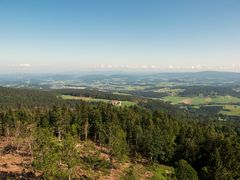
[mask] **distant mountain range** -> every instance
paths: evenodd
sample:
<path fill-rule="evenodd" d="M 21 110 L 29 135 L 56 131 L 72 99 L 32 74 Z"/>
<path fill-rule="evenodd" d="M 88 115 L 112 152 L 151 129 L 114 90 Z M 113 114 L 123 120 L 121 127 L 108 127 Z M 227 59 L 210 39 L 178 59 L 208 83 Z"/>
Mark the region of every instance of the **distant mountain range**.
<path fill-rule="evenodd" d="M 0 75 L 0 86 L 10 86 L 23 87 L 32 86 L 36 85 L 37 86 L 41 85 L 41 86 L 58 83 L 59 84 L 69 84 L 74 85 L 78 84 L 78 85 L 82 83 L 86 85 L 93 83 L 99 82 L 110 83 L 115 81 L 120 82 L 126 82 L 126 84 L 132 83 L 139 82 L 147 84 L 151 82 L 152 84 L 165 81 L 168 82 L 188 82 L 189 84 L 192 82 L 196 83 L 203 84 L 207 83 L 211 81 L 216 84 L 231 83 L 235 84 L 240 83 L 240 73 L 230 72 L 202 71 L 204 72 L 174 72 L 176 73 L 168 72 L 151 74 L 141 73 L 132 73 L 128 74 L 119 72 L 120 73 L 106 73 L 102 72 L 98 74 L 57 74 L 10 74 Z"/>

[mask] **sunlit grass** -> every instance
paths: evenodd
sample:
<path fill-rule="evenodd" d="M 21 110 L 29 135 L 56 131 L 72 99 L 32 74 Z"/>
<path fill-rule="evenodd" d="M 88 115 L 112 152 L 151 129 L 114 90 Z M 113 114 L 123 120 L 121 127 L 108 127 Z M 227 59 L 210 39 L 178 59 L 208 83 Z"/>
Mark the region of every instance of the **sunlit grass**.
<path fill-rule="evenodd" d="M 173 104 L 187 104 L 192 105 L 209 104 L 223 104 L 236 103 L 240 103 L 240 98 L 229 96 L 225 96 L 207 97 L 203 97 L 199 96 L 193 97 L 189 97 L 171 96 L 167 96 L 161 99 L 165 100 L 163 101 L 168 101 L 172 103 Z"/>
<path fill-rule="evenodd" d="M 98 102 L 111 103 L 112 100 L 102 99 L 95 98 L 89 97 L 81 97 L 77 96 L 65 95 L 61 95 L 61 98 L 65 100 L 79 100 L 91 102 Z M 137 104 L 135 102 L 127 101 L 121 101 L 122 106 L 133 106 Z"/>

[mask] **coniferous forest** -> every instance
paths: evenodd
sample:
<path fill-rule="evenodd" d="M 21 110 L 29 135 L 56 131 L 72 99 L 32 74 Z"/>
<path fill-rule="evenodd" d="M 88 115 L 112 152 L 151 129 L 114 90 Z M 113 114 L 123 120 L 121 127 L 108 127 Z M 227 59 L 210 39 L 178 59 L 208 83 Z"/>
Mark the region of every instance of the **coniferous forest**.
<path fill-rule="evenodd" d="M 199 1 L 189 0 L 37 0 L 0 0 L 0 180 L 240 180 L 240 0 L 203 0 Z"/>
<path fill-rule="evenodd" d="M 89 102 L 69 100 L 64 102 L 55 96 L 54 92 L 21 89 L 1 88 L 1 94 L 2 102 L 6 104 L 1 104 L 0 117 L 0 130 L 1 140 L 8 140 L 13 142 L 2 150 L 2 153 L 10 153 L 13 151 L 20 151 L 21 147 L 17 145 L 25 144 L 27 155 L 31 160 L 27 168 L 32 170 L 28 178 L 56 178 L 60 179 L 71 178 L 80 178 L 91 179 L 90 175 L 81 175 L 77 174 L 79 164 L 85 164 L 85 168 L 93 169 L 96 171 L 102 168 L 110 169 L 115 167 L 116 162 L 122 163 L 127 162 L 131 163 L 130 170 L 123 175 L 123 179 L 138 179 L 133 167 L 137 164 L 147 167 L 161 165 L 169 166 L 174 168 L 173 174 L 165 177 L 167 179 L 236 179 L 240 178 L 240 125 L 239 121 L 220 121 L 213 118 L 199 118 L 193 115 L 187 115 L 187 113 L 181 110 L 175 111 L 173 106 L 168 104 L 162 104 L 158 107 L 154 101 L 132 106 L 115 106 L 108 103 L 100 102 Z M 89 142 L 95 147 L 105 148 L 109 158 L 106 162 L 83 155 L 85 152 L 80 151 L 77 147 Z M 88 167 L 86 163 L 93 165 Z"/>

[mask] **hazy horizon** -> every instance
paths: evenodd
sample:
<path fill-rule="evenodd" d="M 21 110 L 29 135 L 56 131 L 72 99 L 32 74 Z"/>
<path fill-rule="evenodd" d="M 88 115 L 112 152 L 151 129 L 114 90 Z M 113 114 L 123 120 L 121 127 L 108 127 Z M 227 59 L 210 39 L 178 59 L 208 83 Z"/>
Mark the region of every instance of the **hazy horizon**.
<path fill-rule="evenodd" d="M 34 73 L 57 73 L 85 71 L 121 71 L 125 72 L 140 71 L 160 72 L 197 71 L 227 71 L 240 72 L 240 10 L 239 12 L 240 2 L 236 0 L 193 1 L 189 0 L 177 1 L 168 1 L 156 0 L 150 1 L 138 0 L 129 0 L 113 1 L 107 0 L 99 1 L 95 0 L 85 1 L 48 0 L 36 1 L 26 0 L 22 1 L 12 0 L 14 1 L 0 0 L 0 73 L 13 73 L 17 72 Z"/>

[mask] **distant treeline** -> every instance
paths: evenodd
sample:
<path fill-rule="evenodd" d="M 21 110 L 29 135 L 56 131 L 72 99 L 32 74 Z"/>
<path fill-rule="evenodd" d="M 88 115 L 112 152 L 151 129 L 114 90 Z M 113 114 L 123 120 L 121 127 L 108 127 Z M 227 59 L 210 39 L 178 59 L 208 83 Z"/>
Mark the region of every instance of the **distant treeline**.
<path fill-rule="evenodd" d="M 133 101 L 137 99 L 137 97 L 135 97 L 127 95 L 114 94 L 110 92 L 105 92 L 94 89 L 61 89 L 57 90 L 55 90 L 51 91 L 54 92 L 58 94 L 67 95 L 82 97 L 89 97 L 103 99 L 115 100 L 128 101 Z"/>
<path fill-rule="evenodd" d="M 204 116 L 213 117 L 217 115 L 217 109 L 212 108 L 208 108 L 203 111 L 198 111 L 200 112 L 179 109 L 178 105 L 172 105 L 166 102 L 158 100 L 152 100 L 147 98 L 135 96 L 118 94 L 114 94 L 110 92 L 103 92 L 98 90 L 90 89 L 71 89 L 49 90 L 49 91 L 29 89 L 10 88 L 0 87 L 0 109 L 4 109 L 6 110 L 10 108 L 27 108 L 31 109 L 40 107 L 45 108 L 50 107 L 53 105 L 62 105 L 67 104 L 73 106 L 76 104 L 81 103 L 81 100 L 63 100 L 59 95 L 68 95 L 84 97 L 90 97 L 94 98 L 114 100 L 125 101 L 132 101 L 137 103 L 137 105 L 151 110 L 160 110 L 161 112 L 171 114 L 172 116 L 185 117 L 190 117 L 195 118 L 199 116 L 204 113 Z"/>
<path fill-rule="evenodd" d="M 148 99 L 143 97 L 139 94 L 138 93 L 133 96 L 129 95 L 113 94 L 110 92 L 103 92 L 98 90 L 86 89 L 63 89 L 59 90 L 54 90 L 55 93 L 59 94 L 76 96 L 83 97 L 89 97 L 103 99 L 115 100 L 124 101 L 133 101 L 137 103 L 137 105 L 138 105 L 151 110 L 155 110 L 157 109 L 161 111 L 162 112 L 168 113 L 174 116 L 182 116 L 180 117 L 186 116 L 186 112 L 185 112 L 177 107 L 179 106 L 172 105 L 172 104 L 157 100 Z M 148 92 L 150 93 L 145 95 L 150 95 L 155 93 Z M 134 90 L 133 95 L 135 91 Z"/>
<path fill-rule="evenodd" d="M 200 118 L 201 117 L 208 117 L 206 118 L 213 117 L 217 117 L 219 116 L 219 112 L 223 109 L 223 106 L 217 106 L 211 105 L 213 106 L 208 106 L 202 105 L 197 108 L 195 108 L 190 105 L 189 105 L 187 106 L 186 106 L 188 111 L 192 114 L 194 114 Z"/>
<path fill-rule="evenodd" d="M 198 95 L 207 96 L 227 96 L 227 95 L 236 97 L 240 97 L 240 93 L 236 91 L 233 90 L 232 87 L 214 86 L 178 86 L 174 88 L 177 88 L 184 89 L 184 91 L 179 93 L 179 95 L 184 97 L 191 96 L 200 96 Z"/>
<path fill-rule="evenodd" d="M 165 96 L 168 96 L 168 93 L 156 92 L 150 91 L 146 91 L 137 90 L 133 91 L 129 91 L 125 92 L 128 93 L 132 95 L 140 97 L 155 98 L 161 98 Z"/>
<path fill-rule="evenodd" d="M 4 108 L 6 109 L 9 107 L 19 108 L 21 107 L 32 108 L 42 106 L 47 106 L 56 104 L 60 104 L 62 102 L 60 98 L 59 100 L 56 95 L 52 92 L 48 91 L 37 90 L 31 89 L 8 88 L 4 87 L 0 87 L 0 108 Z"/>

